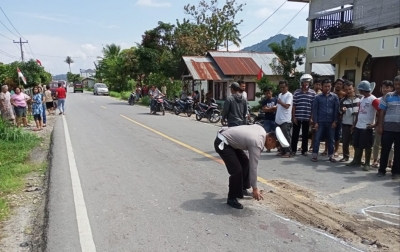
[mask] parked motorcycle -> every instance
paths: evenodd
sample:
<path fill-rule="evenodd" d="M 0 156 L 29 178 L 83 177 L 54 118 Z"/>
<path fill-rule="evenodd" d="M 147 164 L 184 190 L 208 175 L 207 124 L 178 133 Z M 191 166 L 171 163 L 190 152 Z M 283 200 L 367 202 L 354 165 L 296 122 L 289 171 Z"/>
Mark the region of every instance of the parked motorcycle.
<path fill-rule="evenodd" d="M 129 97 L 128 102 L 128 104 L 132 106 L 133 105 L 135 104 L 136 96 L 137 95 L 133 92 L 132 92 Z"/>
<path fill-rule="evenodd" d="M 155 110 L 154 110 L 153 114 L 156 114 L 158 112 L 162 112 L 163 117 L 165 114 L 164 101 L 164 97 L 160 95 L 159 95 L 152 99 L 156 101 L 154 107 Z M 151 106 L 150 108 L 150 114 L 151 112 Z"/>
<path fill-rule="evenodd" d="M 208 105 L 204 103 L 198 103 L 198 104 L 195 110 L 196 118 L 197 121 L 201 121 L 203 117 L 208 119 L 210 123 L 217 123 L 220 121 L 221 117 L 221 112 L 216 108 L 218 108 L 218 104 L 216 104 L 214 98 L 212 102 L 210 105 Z"/>
<path fill-rule="evenodd" d="M 164 97 L 164 106 L 165 110 L 170 110 L 170 111 L 174 110 L 175 102 L 171 100 L 165 99 Z"/>
<path fill-rule="evenodd" d="M 174 108 L 174 112 L 177 116 L 178 115 L 181 113 L 186 113 L 189 118 L 193 113 L 193 101 L 192 97 L 189 96 L 186 101 L 176 98 Z"/>

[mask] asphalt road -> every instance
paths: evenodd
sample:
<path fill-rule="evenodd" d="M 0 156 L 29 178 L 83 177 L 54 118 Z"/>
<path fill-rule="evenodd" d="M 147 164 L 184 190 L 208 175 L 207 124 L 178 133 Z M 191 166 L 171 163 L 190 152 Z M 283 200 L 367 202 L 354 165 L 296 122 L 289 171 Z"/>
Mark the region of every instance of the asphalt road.
<path fill-rule="evenodd" d="M 82 94 L 68 93 L 66 104 L 66 115 L 58 117 L 54 130 L 53 158 L 51 166 L 47 239 L 47 251 L 356 251 L 355 246 L 362 250 L 358 245 L 349 245 L 320 231 L 289 221 L 265 206 L 250 199 L 241 200 L 246 209 L 236 210 L 226 205 L 228 175 L 224 166 L 212 160 L 209 155 L 217 157 L 213 147 L 217 127 L 190 119 L 167 114 L 163 116 L 149 115 L 149 109 L 139 106 L 129 106 L 125 103 L 108 97 L 96 96 L 86 92 Z M 399 184 L 391 181 L 389 177 L 379 179 L 375 177 L 375 171 L 366 172 L 323 161 L 314 164 L 307 157 L 296 157 L 292 159 L 277 158 L 274 154 L 263 153 L 259 166 L 259 176 L 266 179 L 285 179 L 313 190 L 320 198 L 354 213 L 361 213 L 363 208 L 373 205 L 399 205 Z M 269 189 L 260 183 L 261 188 Z"/>

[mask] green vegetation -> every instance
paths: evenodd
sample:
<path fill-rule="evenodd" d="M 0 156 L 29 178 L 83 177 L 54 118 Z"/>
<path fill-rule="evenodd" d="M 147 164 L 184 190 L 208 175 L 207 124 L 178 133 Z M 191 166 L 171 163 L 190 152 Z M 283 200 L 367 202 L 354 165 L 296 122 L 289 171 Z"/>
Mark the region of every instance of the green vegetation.
<path fill-rule="evenodd" d="M 39 144 L 40 140 L 36 135 L 14 127 L 7 122 L 0 120 L 0 221 L 7 217 L 9 210 L 8 204 L 6 198 L 7 195 L 20 189 L 24 186 L 24 176 L 33 171 L 37 171 L 40 169 L 44 169 L 46 164 L 35 164 L 29 163 L 28 159 L 32 149 Z"/>
<path fill-rule="evenodd" d="M 45 71 L 43 67 L 38 64 L 35 60 L 32 59 L 26 62 L 20 62 L 16 61 L 9 64 L 0 64 L 0 83 L 4 84 L 9 85 L 10 89 L 12 89 L 19 85 L 19 83 L 23 84 L 22 80 L 18 81 L 18 77 L 17 69 L 18 67 L 26 79 L 27 83 L 26 87 L 31 87 L 41 83 L 45 84 L 49 83 L 52 79 L 51 74 Z"/>
<path fill-rule="evenodd" d="M 274 73 L 278 75 L 283 75 L 284 79 L 289 81 L 289 90 L 293 91 L 299 88 L 299 80 L 301 73 L 296 71 L 297 66 L 304 64 L 303 57 L 306 52 L 306 48 L 302 47 L 295 49 L 295 45 L 296 41 L 295 38 L 289 35 L 286 39 L 282 40 L 280 44 L 275 42 L 268 45 L 275 54 L 279 57 L 274 59 L 270 65 Z"/>
<path fill-rule="evenodd" d="M 236 18 L 239 12 L 243 10 L 245 4 L 241 4 L 236 0 L 219 1 L 215 0 L 199 0 L 198 5 L 186 5 L 182 9 L 191 19 L 177 20 L 175 24 L 159 21 L 157 26 L 144 32 L 141 42 L 125 50 L 115 44 L 108 44 L 103 47 L 102 54 L 95 63 L 96 72 L 95 77 L 96 81 L 106 83 L 109 89 L 118 93 L 135 90 L 136 85 L 155 85 L 160 89 L 164 83 L 167 88 L 167 97 L 171 98 L 178 94 L 182 87 L 182 81 L 172 80 L 181 78 L 179 69 L 183 55 L 201 56 L 210 50 L 217 50 L 223 48 L 228 49 L 228 44 L 240 45 L 240 35 L 238 27 L 243 21 Z M 119 97 L 116 93 L 111 96 Z"/>

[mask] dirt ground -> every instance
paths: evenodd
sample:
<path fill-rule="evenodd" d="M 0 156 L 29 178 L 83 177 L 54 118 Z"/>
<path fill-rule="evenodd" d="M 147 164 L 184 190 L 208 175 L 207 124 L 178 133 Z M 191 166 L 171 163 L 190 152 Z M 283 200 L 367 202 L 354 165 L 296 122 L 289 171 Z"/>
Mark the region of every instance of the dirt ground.
<path fill-rule="evenodd" d="M 11 215 L 8 219 L 0 223 L 0 252 L 21 251 L 44 251 L 45 243 L 44 243 L 45 217 L 45 212 L 47 189 L 47 171 L 32 172 L 25 177 L 25 188 L 18 192 L 9 195 L 8 198 L 10 203 Z M 41 131 L 34 133 L 42 138 L 42 142 L 37 148 L 32 151 L 29 161 L 33 164 L 41 164 L 48 161 L 51 141 L 51 136 L 55 122 L 56 116 L 47 116 L 47 126 Z M 34 127 L 26 128 L 29 132 Z M 35 123 L 29 123 L 33 126 Z"/>
<path fill-rule="evenodd" d="M 352 215 L 345 212 L 338 208 L 318 200 L 313 192 L 307 189 L 282 180 L 270 180 L 262 182 L 272 188 L 263 192 L 264 198 L 269 199 L 261 203 L 273 208 L 277 212 L 292 220 L 296 221 L 307 226 L 311 226 L 325 231 L 336 237 L 360 247 L 367 246 L 370 251 L 391 251 L 396 252 L 400 251 L 400 226 L 395 226 L 375 221 L 371 218 L 361 215 Z M 399 207 L 397 209 L 395 215 L 400 215 Z"/>

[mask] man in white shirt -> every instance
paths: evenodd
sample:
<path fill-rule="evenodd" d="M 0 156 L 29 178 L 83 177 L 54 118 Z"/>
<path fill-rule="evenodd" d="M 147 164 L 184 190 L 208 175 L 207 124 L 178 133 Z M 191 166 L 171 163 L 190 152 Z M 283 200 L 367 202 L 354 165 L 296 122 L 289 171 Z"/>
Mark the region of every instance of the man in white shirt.
<path fill-rule="evenodd" d="M 368 171 L 370 168 L 370 161 L 372 152 L 373 142 L 373 128 L 378 126 L 375 122 L 376 117 L 376 113 L 379 109 L 379 100 L 375 96 L 371 94 L 371 84 L 367 81 L 361 81 L 357 87 L 361 95 L 363 95 L 362 99 L 360 100 L 360 104 L 357 116 L 354 124 L 353 125 L 353 145 L 355 152 L 353 161 L 346 166 L 361 166 L 361 158 L 365 148 L 365 164 L 363 168 L 364 171 Z"/>
<path fill-rule="evenodd" d="M 246 84 L 243 80 L 239 80 L 238 82 L 240 86 L 240 92 L 245 99 L 247 100 L 247 92 L 245 91 L 246 89 Z"/>
<path fill-rule="evenodd" d="M 288 82 L 285 80 L 279 82 L 279 87 L 281 92 L 278 97 L 277 104 L 276 118 L 275 119 L 276 125 L 280 127 L 288 142 L 291 144 L 292 114 L 293 95 L 288 90 Z M 292 157 L 292 152 L 291 148 L 282 148 L 279 154 L 282 158 L 287 158 Z"/>

